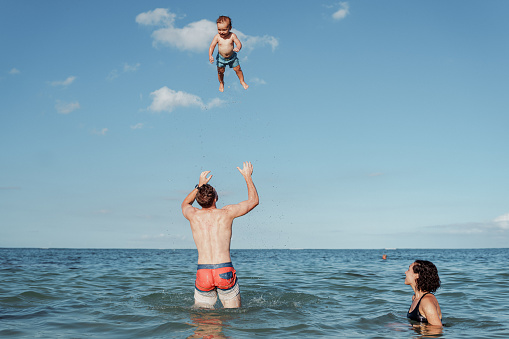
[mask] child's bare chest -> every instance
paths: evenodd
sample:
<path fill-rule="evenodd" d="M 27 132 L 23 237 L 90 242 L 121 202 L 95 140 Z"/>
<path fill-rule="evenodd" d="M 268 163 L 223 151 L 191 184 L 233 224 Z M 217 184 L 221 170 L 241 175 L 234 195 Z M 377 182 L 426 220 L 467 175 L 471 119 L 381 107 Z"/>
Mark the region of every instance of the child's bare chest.
<path fill-rule="evenodd" d="M 220 37 L 218 43 L 220 47 L 226 47 L 233 46 L 234 43 L 232 38 L 225 39 Z"/>

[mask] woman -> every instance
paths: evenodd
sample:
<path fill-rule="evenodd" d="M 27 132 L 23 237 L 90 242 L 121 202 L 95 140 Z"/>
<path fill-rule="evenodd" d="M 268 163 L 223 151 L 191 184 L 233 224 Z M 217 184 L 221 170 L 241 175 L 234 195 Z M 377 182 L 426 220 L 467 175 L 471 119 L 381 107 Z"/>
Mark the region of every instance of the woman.
<path fill-rule="evenodd" d="M 442 318 L 440 307 L 436 298 L 432 293 L 436 291 L 440 286 L 440 281 L 437 269 L 434 264 L 429 261 L 417 260 L 411 264 L 406 272 L 405 284 L 411 286 L 414 291 L 414 294 L 412 298 L 412 303 L 407 314 L 407 318 L 423 323 L 427 323 L 431 325 L 442 326 L 441 318 Z"/>

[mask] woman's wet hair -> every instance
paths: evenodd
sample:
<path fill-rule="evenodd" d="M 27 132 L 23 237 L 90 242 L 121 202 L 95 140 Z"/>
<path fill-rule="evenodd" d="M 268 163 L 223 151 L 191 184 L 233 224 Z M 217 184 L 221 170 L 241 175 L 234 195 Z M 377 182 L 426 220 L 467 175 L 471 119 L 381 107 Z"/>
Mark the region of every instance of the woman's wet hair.
<path fill-rule="evenodd" d="M 196 195 L 196 200 L 201 207 L 203 208 L 207 208 L 212 206 L 217 196 L 217 194 L 215 190 L 212 186 L 208 184 L 205 184 L 200 187 L 198 187 L 198 191 Z"/>
<path fill-rule="evenodd" d="M 413 272 L 420 275 L 419 276 L 416 281 L 416 288 L 421 291 L 434 292 L 440 287 L 441 283 L 436 266 L 432 262 L 424 260 L 415 260 L 413 267 Z"/>

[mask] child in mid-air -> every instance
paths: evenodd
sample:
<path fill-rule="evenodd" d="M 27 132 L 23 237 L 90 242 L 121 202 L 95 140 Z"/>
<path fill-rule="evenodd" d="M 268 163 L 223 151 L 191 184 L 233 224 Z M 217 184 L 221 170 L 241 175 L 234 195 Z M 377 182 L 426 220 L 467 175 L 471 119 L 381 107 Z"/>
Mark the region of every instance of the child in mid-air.
<path fill-rule="evenodd" d="M 242 45 L 236 34 L 230 31 L 232 27 L 230 18 L 226 16 L 221 16 L 216 20 L 217 24 L 218 34 L 213 39 L 209 49 L 209 59 L 212 64 L 214 62 L 213 53 L 216 45 L 218 45 L 218 53 L 216 57 L 216 62 L 218 73 L 218 77 L 220 84 L 219 91 L 224 92 L 224 74 L 226 65 L 234 69 L 244 89 L 250 87 L 245 83 L 243 75 L 236 52 L 239 52 L 242 47 Z"/>

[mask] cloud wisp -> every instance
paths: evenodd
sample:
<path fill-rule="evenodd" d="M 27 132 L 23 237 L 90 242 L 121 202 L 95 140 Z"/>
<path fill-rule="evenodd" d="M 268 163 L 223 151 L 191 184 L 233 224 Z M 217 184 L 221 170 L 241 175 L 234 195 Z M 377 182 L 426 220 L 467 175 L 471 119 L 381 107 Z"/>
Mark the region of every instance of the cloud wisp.
<path fill-rule="evenodd" d="M 349 4 L 346 2 L 340 2 L 339 4 L 340 8 L 335 12 L 332 14 L 332 18 L 335 20 L 341 20 L 345 18 L 349 13 Z"/>
<path fill-rule="evenodd" d="M 99 130 L 95 129 L 93 129 L 91 133 L 97 135 L 105 136 L 108 131 L 108 128 L 103 128 Z"/>
<path fill-rule="evenodd" d="M 68 114 L 80 108 L 80 106 L 79 102 L 70 102 L 68 103 L 57 100 L 57 102 L 55 106 L 56 109 L 59 114 Z"/>
<path fill-rule="evenodd" d="M 207 51 L 214 36 L 217 32 L 217 26 L 215 22 L 204 19 L 198 21 L 192 22 L 181 28 L 175 26 L 176 14 L 169 12 L 169 10 L 164 8 L 158 8 L 154 10 L 142 13 L 136 16 L 136 22 L 140 25 L 157 27 L 152 33 L 153 43 L 154 48 L 160 45 L 170 46 L 182 51 L 201 52 Z M 275 37 L 266 35 L 264 36 L 249 36 L 237 30 L 231 30 L 237 34 L 245 47 L 249 50 L 266 45 L 271 46 L 273 51 L 278 45 L 278 41 Z"/>
<path fill-rule="evenodd" d="M 115 69 L 110 72 L 106 78 L 108 80 L 113 80 L 119 77 L 121 74 L 126 73 L 135 72 L 139 69 L 141 65 L 140 63 L 136 63 L 132 64 L 124 63 L 120 70 L 119 69 Z"/>
<path fill-rule="evenodd" d="M 68 78 L 62 81 L 56 81 L 50 82 L 50 85 L 53 86 L 61 86 L 66 87 L 73 83 L 76 79 L 76 77 L 74 76 L 69 76 Z"/>
<path fill-rule="evenodd" d="M 208 109 L 222 105 L 224 101 L 218 98 L 214 98 L 206 105 L 199 96 L 181 91 L 175 91 L 165 86 L 149 94 L 152 98 L 152 104 L 147 108 L 150 110 L 156 112 L 164 112 L 162 111 L 170 112 L 179 107 L 196 107 L 203 110 Z"/>
<path fill-rule="evenodd" d="M 140 129 L 142 129 L 144 127 L 144 123 L 138 123 L 129 127 L 133 130 Z"/>
<path fill-rule="evenodd" d="M 471 235 L 480 234 L 502 234 L 509 235 L 509 212 L 496 218 L 491 221 L 481 222 L 475 222 L 452 224 L 447 225 L 431 226 L 427 229 L 435 229 L 439 233 Z"/>

